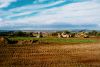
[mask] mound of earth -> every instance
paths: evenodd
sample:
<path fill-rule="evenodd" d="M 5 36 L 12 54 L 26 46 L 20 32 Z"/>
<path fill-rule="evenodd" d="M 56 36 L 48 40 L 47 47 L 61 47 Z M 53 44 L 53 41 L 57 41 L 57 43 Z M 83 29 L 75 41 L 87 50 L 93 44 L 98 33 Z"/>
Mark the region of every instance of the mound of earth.
<path fill-rule="evenodd" d="M 0 37 L 0 45 L 5 44 L 21 44 L 19 45 L 28 44 L 32 44 L 38 41 L 39 40 L 9 40 L 8 38 L 4 37 Z"/>
<path fill-rule="evenodd" d="M 5 44 L 9 43 L 8 42 L 8 39 L 4 37 L 0 37 L 0 45 Z"/>
<path fill-rule="evenodd" d="M 16 43 L 18 44 L 33 44 L 33 40 L 21 40 Z"/>

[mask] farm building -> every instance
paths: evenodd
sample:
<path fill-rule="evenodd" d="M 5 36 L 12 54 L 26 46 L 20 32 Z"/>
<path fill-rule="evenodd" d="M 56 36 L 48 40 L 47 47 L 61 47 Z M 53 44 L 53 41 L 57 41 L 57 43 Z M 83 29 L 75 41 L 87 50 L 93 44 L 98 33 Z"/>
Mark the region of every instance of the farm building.
<path fill-rule="evenodd" d="M 88 38 L 90 36 L 85 32 L 79 32 L 75 34 L 75 37 L 82 38 Z"/>
<path fill-rule="evenodd" d="M 68 38 L 72 36 L 69 34 L 67 34 L 63 32 L 62 33 L 58 33 L 58 38 L 62 38 L 60 37 L 64 38 Z"/>

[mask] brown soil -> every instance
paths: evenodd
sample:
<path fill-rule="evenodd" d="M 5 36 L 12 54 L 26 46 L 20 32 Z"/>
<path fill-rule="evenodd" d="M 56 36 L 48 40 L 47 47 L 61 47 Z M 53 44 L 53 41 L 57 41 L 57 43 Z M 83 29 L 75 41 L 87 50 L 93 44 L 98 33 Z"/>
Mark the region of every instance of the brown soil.
<path fill-rule="evenodd" d="M 16 43 L 17 44 L 33 44 L 33 40 L 21 40 Z"/>
<path fill-rule="evenodd" d="M 10 46 L 0 47 L 0 67 L 100 67 L 100 44 L 98 43 L 96 44 L 86 44 L 70 45 L 65 45 L 49 44 L 50 45 L 40 44 L 28 46 Z"/>

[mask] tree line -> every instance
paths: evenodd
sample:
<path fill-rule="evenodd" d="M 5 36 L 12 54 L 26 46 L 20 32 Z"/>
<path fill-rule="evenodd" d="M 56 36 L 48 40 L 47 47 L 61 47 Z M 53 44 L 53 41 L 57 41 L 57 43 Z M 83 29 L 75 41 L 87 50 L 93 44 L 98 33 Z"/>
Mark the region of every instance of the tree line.
<path fill-rule="evenodd" d="M 18 31 L 14 32 L 16 31 L 11 31 L 7 32 L 0 32 L 0 36 L 19 36 L 30 37 L 34 37 L 34 33 L 32 32 L 28 32 Z M 83 30 L 76 32 L 75 32 L 67 30 L 63 30 L 65 31 L 61 30 L 63 31 L 58 31 L 50 33 L 53 35 L 51 36 L 55 36 L 59 34 L 57 33 L 61 33 L 64 32 L 66 34 L 70 34 L 74 36 L 75 34 L 76 33 L 80 32 L 84 32 L 86 31 L 81 31 Z M 90 36 L 100 36 L 100 31 L 94 30 L 90 30 L 92 31 L 89 31 L 86 33 Z"/>

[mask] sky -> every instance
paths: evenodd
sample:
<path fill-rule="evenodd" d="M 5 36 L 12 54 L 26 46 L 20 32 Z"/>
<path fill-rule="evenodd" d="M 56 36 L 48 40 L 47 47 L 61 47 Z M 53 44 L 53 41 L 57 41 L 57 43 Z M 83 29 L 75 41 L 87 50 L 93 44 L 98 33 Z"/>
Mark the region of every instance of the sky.
<path fill-rule="evenodd" d="M 0 30 L 54 30 L 77 29 L 91 29 L 100 30 L 100 0 L 0 0 Z"/>

